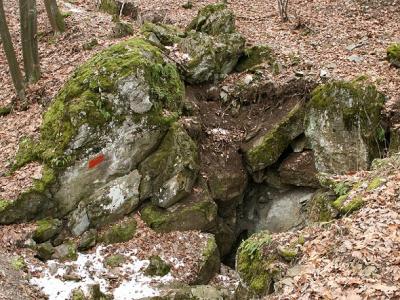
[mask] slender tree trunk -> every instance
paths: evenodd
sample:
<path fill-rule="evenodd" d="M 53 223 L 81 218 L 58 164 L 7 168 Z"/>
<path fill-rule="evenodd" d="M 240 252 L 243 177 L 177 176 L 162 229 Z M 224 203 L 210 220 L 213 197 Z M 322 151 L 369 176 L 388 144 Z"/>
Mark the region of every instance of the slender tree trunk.
<path fill-rule="evenodd" d="M 52 27 L 55 32 L 64 32 L 65 30 L 65 25 L 64 18 L 60 12 L 57 4 L 56 0 L 44 0 L 45 5 L 47 14 Z"/>
<path fill-rule="evenodd" d="M 24 66 L 26 80 L 33 83 L 38 81 L 40 77 L 40 69 L 38 52 L 37 33 L 37 19 L 36 0 L 19 0 L 20 12 L 21 37 L 23 54 Z"/>
<path fill-rule="evenodd" d="M 6 21 L 4 9 L 3 4 L 3 0 L 0 0 L 0 34 L 5 54 L 8 62 L 9 68 L 12 78 L 13 83 L 16 90 L 17 95 L 22 102 L 22 105 L 25 107 L 27 103 L 24 89 L 25 87 L 24 83 L 19 66 L 17 61 L 16 54 L 14 49 L 8 27 Z"/>

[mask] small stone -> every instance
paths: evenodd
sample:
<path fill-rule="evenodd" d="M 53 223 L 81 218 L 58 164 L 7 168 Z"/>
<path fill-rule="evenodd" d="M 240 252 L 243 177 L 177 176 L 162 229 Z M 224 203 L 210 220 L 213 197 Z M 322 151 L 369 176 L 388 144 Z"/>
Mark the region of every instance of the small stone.
<path fill-rule="evenodd" d="M 186 3 L 182 5 L 182 8 L 186 9 L 190 9 L 193 8 L 193 3 L 191 1 L 187 1 Z"/>
<path fill-rule="evenodd" d="M 55 251 L 54 247 L 52 246 L 50 242 L 44 242 L 46 243 L 39 244 L 36 248 L 36 256 L 40 259 L 44 261 L 50 259 Z"/>
<path fill-rule="evenodd" d="M 55 275 L 57 273 L 58 269 L 57 263 L 55 262 L 51 262 L 48 264 L 48 268 L 50 275 Z"/>
<path fill-rule="evenodd" d="M 53 258 L 55 258 L 63 261 L 66 260 L 76 260 L 77 258 L 77 253 L 76 244 L 74 243 L 69 241 L 54 248 L 55 252 L 54 250 Z"/>
<path fill-rule="evenodd" d="M 247 85 L 251 83 L 253 80 L 253 76 L 252 74 L 248 74 L 244 77 L 243 82 L 243 83 Z"/>
<path fill-rule="evenodd" d="M 115 254 L 117 255 L 112 255 L 106 258 L 104 262 L 104 264 L 108 267 L 114 268 L 117 267 L 121 266 L 126 260 L 126 257 L 120 254 Z"/>
<path fill-rule="evenodd" d="M 82 236 L 80 241 L 78 245 L 78 250 L 83 251 L 87 250 L 95 246 L 96 245 L 97 237 L 97 231 L 94 229 L 90 229 L 90 230 L 85 232 Z"/>
<path fill-rule="evenodd" d="M 320 77 L 323 78 L 330 78 L 330 72 L 326 69 L 321 69 L 320 72 Z"/>
<path fill-rule="evenodd" d="M 359 56 L 355 55 L 352 55 L 348 57 L 348 60 L 352 62 L 359 63 L 363 61 L 363 58 Z"/>

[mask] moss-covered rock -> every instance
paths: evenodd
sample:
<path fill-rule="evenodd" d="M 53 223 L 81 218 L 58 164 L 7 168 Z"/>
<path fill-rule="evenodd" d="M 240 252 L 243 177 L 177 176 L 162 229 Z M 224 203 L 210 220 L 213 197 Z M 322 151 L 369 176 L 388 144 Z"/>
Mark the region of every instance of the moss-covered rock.
<path fill-rule="evenodd" d="M 133 172 L 139 163 L 156 148 L 171 124 L 175 121 L 181 112 L 184 86 L 174 64 L 167 63 L 158 48 L 141 39 L 132 39 L 112 46 L 97 54 L 87 62 L 78 68 L 60 91 L 44 115 L 40 138 L 37 143 L 30 143 L 31 147 L 20 147 L 18 168 L 31 161 L 40 161 L 44 166 L 43 177 L 35 183 L 34 187 L 20 196 L 18 200 L 8 205 L 0 214 L 0 223 L 7 223 L 43 217 L 49 215 L 56 217 L 64 216 L 76 208 L 82 199 L 87 199 L 115 179 Z M 118 201 L 118 205 L 122 205 L 129 197 L 123 197 L 122 201 Z"/>
<path fill-rule="evenodd" d="M 390 63 L 394 66 L 400 68 L 400 44 L 396 43 L 395 44 L 391 44 L 387 49 L 387 58 Z"/>
<path fill-rule="evenodd" d="M 95 246 L 97 241 L 97 232 L 95 229 L 91 229 L 82 234 L 81 238 L 78 245 L 78 250 L 83 251 L 87 250 Z"/>
<path fill-rule="evenodd" d="M 62 228 L 62 223 L 60 220 L 56 219 L 45 219 L 37 221 L 37 226 L 33 234 L 33 240 L 38 243 L 42 243 L 48 241 L 60 232 Z"/>
<path fill-rule="evenodd" d="M 126 260 L 127 259 L 124 255 L 118 254 L 114 254 L 116 255 L 111 255 L 107 257 L 104 261 L 105 266 L 113 268 L 121 266 Z"/>
<path fill-rule="evenodd" d="M 112 15 L 117 15 L 118 13 L 118 6 L 115 0 L 101 0 L 99 6 L 100 10 L 101 10 L 108 13 Z"/>
<path fill-rule="evenodd" d="M 153 204 L 149 203 L 141 210 L 141 217 L 154 231 L 161 232 L 180 231 L 193 230 L 208 231 L 215 228 L 217 220 L 217 206 L 210 196 L 206 188 L 197 187 L 188 198 L 185 199 L 166 209 L 161 208 Z"/>
<path fill-rule="evenodd" d="M 188 32 L 186 38 L 182 39 L 178 44 L 178 49 L 186 59 L 182 63 L 185 79 L 188 83 L 195 84 L 221 79 L 233 70 L 244 49 L 244 38 L 238 33 L 221 34 L 217 36 L 211 36 L 201 32 Z"/>
<path fill-rule="evenodd" d="M 200 10 L 195 18 L 191 22 L 188 26 L 186 30 L 188 31 L 193 30 L 200 32 L 205 33 L 212 35 L 218 35 L 224 33 L 231 33 L 235 32 L 235 17 L 233 13 L 222 2 L 217 4 L 211 4 L 206 6 Z"/>
<path fill-rule="evenodd" d="M 332 193 L 322 189 L 315 193 L 312 199 L 307 204 L 306 208 L 307 214 L 306 218 L 308 222 L 328 222 L 335 218 L 338 214 L 337 210 L 333 208 L 332 204 L 335 199 L 335 197 Z"/>
<path fill-rule="evenodd" d="M 23 257 L 21 256 L 15 256 L 17 257 L 13 257 L 13 259 L 11 261 L 11 265 L 14 270 L 20 270 L 26 267 L 26 263 Z"/>
<path fill-rule="evenodd" d="M 220 256 L 218 248 L 215 239 L 212 234 L 208 239 L 205 247 L 202 251 L 201 259 L 198 272 L 196 278 L 192 284 L 207 284 L 215 274 L 219 271 L 220 267 Z"/>
<path fill-rule="evenodd" d="M 133 27 L 130 23 L 123 21 L 119 20 L 115 22 L 112 29 L 112 36 L 115 38 L 120 38 L 129 36 L 133 35 L 134 31 L 133 32 Z"/>
<path fill-rule="evenodd" d="M 274 278 L 279 271 L 273 264 L 277 257 L 275 253 L 264 254 L 264 246 L 268 246 L 272 243 L 272 239 L 268 232 L 261 232 L 251 236 L 250 238 L 241 243 L 237 253 L 236 265 L 236 269 L 247 288 L 255 294 L 260 295 L 270 292 L 273 286 Z"/>
<path fill-rule="evenodd" d="M 54 248 L 54 252 L 52 256 L 53 259 L 58 259 L 62 261 L 71 260 L 76 260 L 78 256 L 76 243 L 75 243 L 71 241 L 68 241 Z"/>
<path fill-rule="evenodd" d="M 130 219 L 118 224 L 113 226 L 107 230 L 100 236 L 99 240 L 104 243 L 107 244 L 121 243 L 124 242 L 131 240 L 134 236 L 136 232 L 137 223 L 134 219 Z"/>
<path fill-rule="evenodd" d="M 367 187 L 367 191 L 372 191 L 378 188 L 383 184 L 384 184 L 385 180 L 384 179 L 379 177 L 376 177 L 372 179 L 369 183 Z"/>
<path fill-rule="evenodd" d="M 333 200 L 332 206 L 340 212 L 340 214 L 345 215 L 349 214 L 361 208 L 364 204 L 365 203 L 361 195 L 350 196 L 346 194 L 339 197 L 334 201 Z"/>
<path fill-rule="evenodd" d="M 199 156 L 197 146 L 183 128 L 176 122 L 169 130 L 158 149 L 140 164 L 139 170 L 143 177 L 140 186 L 140 193 L 141 199 L 151 198 L 153 203 L 160 207 L 167 208 L 189 195 L 196 180 L 199 169 Z"/>
<path fill-rule="evenodd" d="M 316 167 L 319 172 L 340 173 L 368 168 L 372 159 L 380 156 L 383 152 L 382 142 L 385 138 L 385 131 L 381 123 L 381 112 L 385 97 L 377 91 L 374 86 L 365 85 L 358 82 L 331 82 L 315 89 L 312 93 L 312 97 L 309 103 L 309 109 L 306 130 L 306 136 L 310 140 L 315 156 Z"/>
<path fill-rule="evenodd" d="M 234 69 L 238 72 L 242 72 L 264 63 L 273 64 L 275 61 L 271 48 L 266 45 L 256 45 L 249 48 L 245 49 L 243 54 L 240 58 Z"/>
<path fill-rule="evenodd" d="M 261 170 L 268 166 L 269 166 L 276 162 L 285 149 L 289 146 L 291 141 L 298 136 L 304 131 L 304 122 L 305 112 L 302 104 L 298 103 L 283 119 L 270 130 L 263 134 L 255 138 L 251 141 L 243 148 L 246 161 L 252 172 Z"/>
<path fill-rule="evenodd" d="M 179 42 L 185 35 L 183 31 L 176 27 L 172 25 L 164 24 L 156 24 L 148 22 L 145 22 L 141 29 L 141 33 L 149 40 L 153 42 L 157 43 L 157 41 L 162 45 L 166 46 L 170 46 L 174 44 Z M 156 38 L 157 40 L 153 39 Z"/>
<path fill-rule="evenodd" d="M 164 276 L 168 274 L 170 272 L 171 266 L 169 265 L 163 260 L 158 256 L 151 256 L 149 259 L 149 264 L 145 271 L 145 274 L 151 276 Z"/>
<path fill-rule="evenodd" d="M 36 250 L 36 256 L 40 259 L 44 261 L 50 259 L 55 251 L 55 249 L 51 244 L 50 242 L 47 242 L 37 245 Z"/>

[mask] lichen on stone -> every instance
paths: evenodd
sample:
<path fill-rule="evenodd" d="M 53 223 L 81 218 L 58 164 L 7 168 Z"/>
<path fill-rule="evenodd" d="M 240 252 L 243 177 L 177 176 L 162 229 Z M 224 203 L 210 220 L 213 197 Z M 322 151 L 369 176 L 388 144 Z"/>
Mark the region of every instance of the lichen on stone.
<path fill-rule="evenodd" d="M 317 170 L 321 172 L 336 173 L 341 173 L 363 169 L 367 169 L 373 158 L 380 157 L 383 153 L 385 134 L 381 113 L 386 98 L 373 87 L 358 81 L 347 82 L 343 81 L 335 81 L 317 87 L 311 94 L 311 99 L 308 104 L 308 114 L 305 134 L 310 140 L 314 151 Z"/>

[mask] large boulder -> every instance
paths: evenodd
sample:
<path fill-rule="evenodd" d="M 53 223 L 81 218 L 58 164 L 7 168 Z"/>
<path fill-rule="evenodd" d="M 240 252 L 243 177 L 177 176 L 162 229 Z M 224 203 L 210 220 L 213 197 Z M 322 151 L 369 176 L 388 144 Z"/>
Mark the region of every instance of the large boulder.
<path fill-rule="evenodd" d="M 138 190 L 142 176 L 137 170 L 139 163 L 155 151 L 170 127 L 177 119 L 181 111 L 184 87 L 175 66 L 165 61 L 159 49 L 141 39 L 132 39 L 113 46 L 101 52 L 77 69 L 71 79 L 66 83 L 44 115 L 39 142 L 23 149 L 29 149 L 29 155 L 24 155 L 22 160 L 15 163 L 20 166 L 36 159 L 44 165 L 42 179 L 38 180 L 32 189 L 0 211 L 0 219 L 2 223 L 36 218 L 46 215 L 60 217 L 71 213 L 71 227 L 75 234 L 81 234 L 87 227 L 101 225 L 129 213 L 139 205 L 139 194 Z"/>
<path fill-rule="evenodd" d="M 305 215 L 303 207 L 313 196 L 315 190 L 303 187 L 289 187 L 285 189 L 276 189 L 264 184 L 257 184 L 250 186 L 244 200 L 246 207 L 244 214 L 249 232 L 257 232 L 263 230 L 267 230 L 270 232 L 282 232 L 290 230 L 302 225 L 305 220 Z"/>
<path fill-rule="evenodd" d="M 153 203 L 160 207 L 166 208 L 171 206 L 183 198 L 189 195 L 196 180 L 199 169 L 199 159 L 197 146 L 182 127 L 175 123 L 169 130 L 158 149 L 140 164 L 139 170 L 143 177 L 140 187 L 140 195 L 142 199 L 151 198 Z"/>
<path fill-rule="evenodd" d="M 200 32 L 189 32 L 186 38 L 182 39 L 178 44 L 178 50 L 181 56 L 186 58 L 182 62 L 185 78 L 185 80 L 192 84 L 197 84 L 220 79 L 232 71 L 237 63 L 244 49 L 245 39 L 238 33 L 221 34 L 217 36 L 213 36 Z"/>
<path fill-rule="evenodd" d="M 251 171 L 255 172 L 263 169 L 275 163 L 287 147 L 290 145 L 291 141 L 301 134 L 304 130 L 304 123 L 305 111 L 301 102 L 299 102 L 272 128 L 266 132 L 258 135 L 242 147 L 247 164 Z"/>
<path fill-rule="evenodd" d="M 210 35 L 218 35 L 224 33 L 231 33 L 235 32 L 235 17 L 233 13 L 223 3 L 214 4 L 208 5 L 201 9 L 196 16 L 187 27 L 187 31 L 195 30 L 196 31 L 206 33 Z"/>
<path fill-rule="evenodd" d="M 311 143 L 315 158 L 316 167 L 319 172 L 334 173 L 343 173 L 368 168 L 372 159 L 380 156 L 383 152 L 382 143 L 385 139 L 385 130 L 381 123 L 381 112 L 384 102 L 384 96 L 377 91 L 375 87 L 352 82 L 332 82 L 316 88 L 312 93 L 312 98 L 309 103 L 309 109 L 305 134 Z"/>

